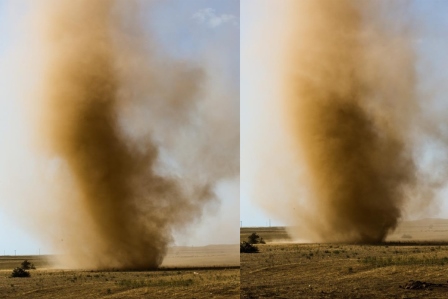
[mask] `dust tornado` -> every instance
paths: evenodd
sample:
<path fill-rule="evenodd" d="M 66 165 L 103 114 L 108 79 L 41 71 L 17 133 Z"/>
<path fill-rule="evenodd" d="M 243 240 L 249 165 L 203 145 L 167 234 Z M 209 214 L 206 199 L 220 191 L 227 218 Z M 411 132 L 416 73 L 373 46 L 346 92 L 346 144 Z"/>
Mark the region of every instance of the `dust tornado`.
<path fill-rule="evenodd" d="M 172 232 L 199 218 L 204 204 L 215 199 L 213 185 L 219 179 L 236 173 L 236 167 L 210 174 L 205 171 L 193 178 L 181 171 L 188 163 L 176 162 L 182 152 L 186 161 L 204 146 L 190 131 L 183 132 L 178 128 L 187 127 L 193 120 L 204 119 L 197 113 L 198 99 L 203 91 L 205 73 L 202 68 L 186 61 L 173 61 L 161 51 L 155 38 L 145 36 L 138 1 L 79 0 L 75 1 L 42 1 L 35 7 L 33 28 L 29 32 L 38 36 L 41 51 L 30 54 L 41 61 L 42 74 L 31 113 L 35 126 L 35 143 L 40 152 L 54 162 L 57 176 L 52 199 L 55 219 L 40 219 L 41 226 L 53 233 L 57 248 L 62 248 L 70 265 L 77 267 L 140 269 L 156 268 L 160 265 L 173 238 Z M 200 169 L 211 169 L 217 155 L 236 147 L 236 143 L 223 148 L 203 155 L 204 161 Z M 179 134 L 192 137 L 187 148 L 165 148 L 164 157 L 160 155 L 160 143 L 174 145 Z M 199 128 L 195 135 L 204 134 Z"/>
<path fill-rule="evenodd" d="M 284 64 L 284 107 L 285 127 L 293 142 L 303 172 L 300 184 L 304 184 L 309 212 L 302 219 L 315 240 L 335 242 L 356 242 L 369 243 L 383 241 L 388 233 L 396 227 L 406 200 L 406 191 L 416 183 L 416 168 L 412 150 L 413 122 L 418 114 L 418 104 L 415 92 L 415 57 L 411 39 L 412 29 L 409 24 L 397 22 L 387 18 L 387 9 L 404 8 L 404 3 L 398 2 L 394 4 L 371 1 L 309 1 L 303 0 L 291 5 L 292 10 L 286 50 L 287 55 Z"/>

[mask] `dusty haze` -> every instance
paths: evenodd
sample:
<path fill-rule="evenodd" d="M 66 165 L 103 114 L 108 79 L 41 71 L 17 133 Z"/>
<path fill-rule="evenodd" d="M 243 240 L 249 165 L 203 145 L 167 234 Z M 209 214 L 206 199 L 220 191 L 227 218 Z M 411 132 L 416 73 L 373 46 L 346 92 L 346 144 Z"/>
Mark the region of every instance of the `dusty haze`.
<path fill-rule="evenodd" d="M 75 1 L 41 1 L 33 8 L 32 17 L 26 27 L 27 33 L 37 41 L 26 53 L 27 58 L 38 61 L 35 65 L 39 78 L 27 100 L 28 114 L 34 127 L 32 131 L 33 146 L 43 160 L 40 166 L 43 176 L 40 188 L 41 193 L 32 195 L 41 199 L 47 210 L 36 210 L 28 221 L 65 256 L 63 263 L 72 267 L 142 269 L 154 268 L 160 265 L 173 238 L 173 230 L 186 231 L 185 226 L 198 220 L 206 203 L 217 201 L 213 189 L 220 180 L 234 177 L 239 171 L 239 132 L 231 125 L 226 125 L 210 113 L 211 101 L 204 101 L 204 96 L 214 84 L 207 77 L 207 68 L 185 61 L 177 61 L 164 54 L 156 39 L 152 39 L 142 28 L 144 16 L 140 14 L 140 1 L 79 0 Z M 230 111 L 228 122 L 239 116 L 232 103 L 220 104 Z"/>
<path fill-rule="evenodd" d="M 410 147 L 411 122 L 416 116 L 414 57 L 407 31 L 396 32 L 370 24 L 362 14 L 369 5 L 371 10 L 379 9 L 371 2 L 341 1 L 335 3 L 328 1 L 302 1 L 297 10 L 301 12 L 301 25 L 297 26 L 296 35 L 301 38 L 292 42 L 290 56 L 295 69 L 294 74 L 287 82 L 287 88 L 291 93 L 288 98 L 289 120 L 288 128 L 297 139 L 297 146 L 303 160 L 306 174 L 305 181 L 309 187 L 310 202 L 318 213 L 309 221 L 319 238 L 329 241 L 377 242 L 383 240 L 391 229 L 395 228 L 400 217 L 404 199 L 404 188 L 414 183 L 415 168 Z"/>
<path fill-rule="evenodd" d="M 267 125 L 261 130 L 275 130 L 271 141 L 266 141 L 263 158 L 259 171 L 254 175 L 260 177 L 253 197 L 274 216 L 297 228 L 292 232 L 301 240 L 323 242 L 352 242 L 371 243 L 383 241 L 396 226 L 408 208 L 422 210 L 433 202 L 433 191 L 440 187 L 440 179 L 446 175 L 446 169 L 439 164 L 438 177 L 423 174 L 420 142 L 429 136 L 433 137 L 438 134 L 435 122 L 422 112 L 423 103 L 431 103 L 417 92 L 417 61 L 414 44 L 419 33 L 417 24 L 410 18 L 407 1 L 302 1 L 284 1 L 271 10 L 268 17 L 273 19 L 262 31 L 270 42 L 272 53 L 263 54 L 268 64 L 275 60 L 278 66 L 271 64 L 269 73 L 273 80 L 266 85 L 278 91 L 264 90 L 271 96 L 270 111 L 265 113 Z"/>

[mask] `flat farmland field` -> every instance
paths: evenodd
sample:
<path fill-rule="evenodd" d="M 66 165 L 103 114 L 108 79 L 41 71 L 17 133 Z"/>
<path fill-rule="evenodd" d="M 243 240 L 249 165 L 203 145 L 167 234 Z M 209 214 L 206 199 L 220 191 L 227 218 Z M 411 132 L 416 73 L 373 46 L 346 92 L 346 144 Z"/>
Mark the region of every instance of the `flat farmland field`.
<path fill-rule="evenodd" d="M 448 238 L 445 230 L 448 226 L 439 221 L 437 225 L 420 222 L 410 222 L 402 224 L 384 243 L 373 245 L 343 244 L 306 244 L 294 243 L 285 230 L 281 233 L 281 228 L 274 228 L 270 237 L 269 227 L 262 230 L 255 228 L 241 228 L 241 235 L 248 235 L 254 231 L 266 240 L 267 244 L 257 245 L 260 253 L 241 254 L 241 298 L 448 298 L 448 242 L 443 240 Z M 277 236 L 288 235 L 282 241 Z M 281 241 L 269 242 L 270 239 Z"/>
<path fill-rule="evenodd" d="M 0 257 L 0 298 L 240 298 L 240 282 L 239 253 L 235 245 L 215 245 L 217 246 L 193 247 L 182 247 L 172 248 L 160 269 L 153 271 L 108 271 L 57 269 L 52 266 L 53 256 L 8 256 Z M 31 278 L 11 278 L 10 276 L 13 268 L 18 266 L 26 259 L 36 266 L 37 270 L 30 270 Z"/>
<path fill-rule="evenodd" d="M 292 240 L 285 227 L 255 227 L 251 228 L 240 228 L 240 242 L 247 241 L 248 236 L 255 232 L 263 238 L 267 243 L 284 242 L 286 241 L 291 242 Z"/>

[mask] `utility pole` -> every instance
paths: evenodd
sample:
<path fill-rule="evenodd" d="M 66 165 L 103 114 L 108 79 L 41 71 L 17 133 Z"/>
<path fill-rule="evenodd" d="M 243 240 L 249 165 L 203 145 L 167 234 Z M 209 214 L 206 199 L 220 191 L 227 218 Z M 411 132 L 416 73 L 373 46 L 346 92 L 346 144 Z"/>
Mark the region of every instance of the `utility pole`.
<path fill-rule="evenodd" d="M 242 221 L 240 221 L 240 227 L 242 227 Z"/>
<path fill-rule="evenodd" d="M 16 250 L 14 250 L 15 252 L 15 257 L 16 255 Z"/>

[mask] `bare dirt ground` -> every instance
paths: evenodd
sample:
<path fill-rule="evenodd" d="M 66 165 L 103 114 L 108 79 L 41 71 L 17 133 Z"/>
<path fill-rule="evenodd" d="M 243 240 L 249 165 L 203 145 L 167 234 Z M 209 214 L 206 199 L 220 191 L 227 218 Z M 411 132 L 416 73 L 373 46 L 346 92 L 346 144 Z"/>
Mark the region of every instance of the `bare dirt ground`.
<path fill-rule="evenodd" d="M 239 254 L 235 245 L 214 245 L 203 247 L 179 247 L 171 249 L 161 268 L 156 271 L 103 271 L 56 269 L 51 266 L 54 257 L 48 256 L 10 256 L 0 257 L 0 298 L 240 298 L 240 283 Z M 36 266 L 37 270 L 30 270 L 31 278 L 11 278 L 10 275 L 13 268 L 19 266 L 26 258 Z"/>
<path fill-rule="evenodd" d="M 387 237 L 386 241 L 410 241 L 415 240 L 422 241 L 448 241 L 448 219 L 422 219 L 424 220 L 411 221 L 407 221 L 400 223 L 396 230 L 391 234 Z"/>
<path fill-rule="evenodd" d="M 241 298 L 448 298 L 448 241 L 448 221 L 439 220 L 435 221 L 426 221 L 406 222 L 382 244 L 374 245 L 339 244 L 296 244 L 287 236 L 282 242 L 278 236 L 287 234 L 285 230 L 278 228 L 259 230 L 255 228 L 241 228 L 241 236 L 256 232 L 267 241 L 267 245 L 257 245 L 261 252 L 253 254 L 241 254 Z"/>
<path fill-rule="evenodd" d="M 208 245 L 210 246 L 198 247 L 174 247 L 170 248 L 166 257 L 163 262 L 162 267 L 192 267 L 190 266 L 199 267 L 212 267 L 217 266 L 221 267 L 228 266 L 239 266 L 240 262 L 240 257 L 238 245 Z"/>

